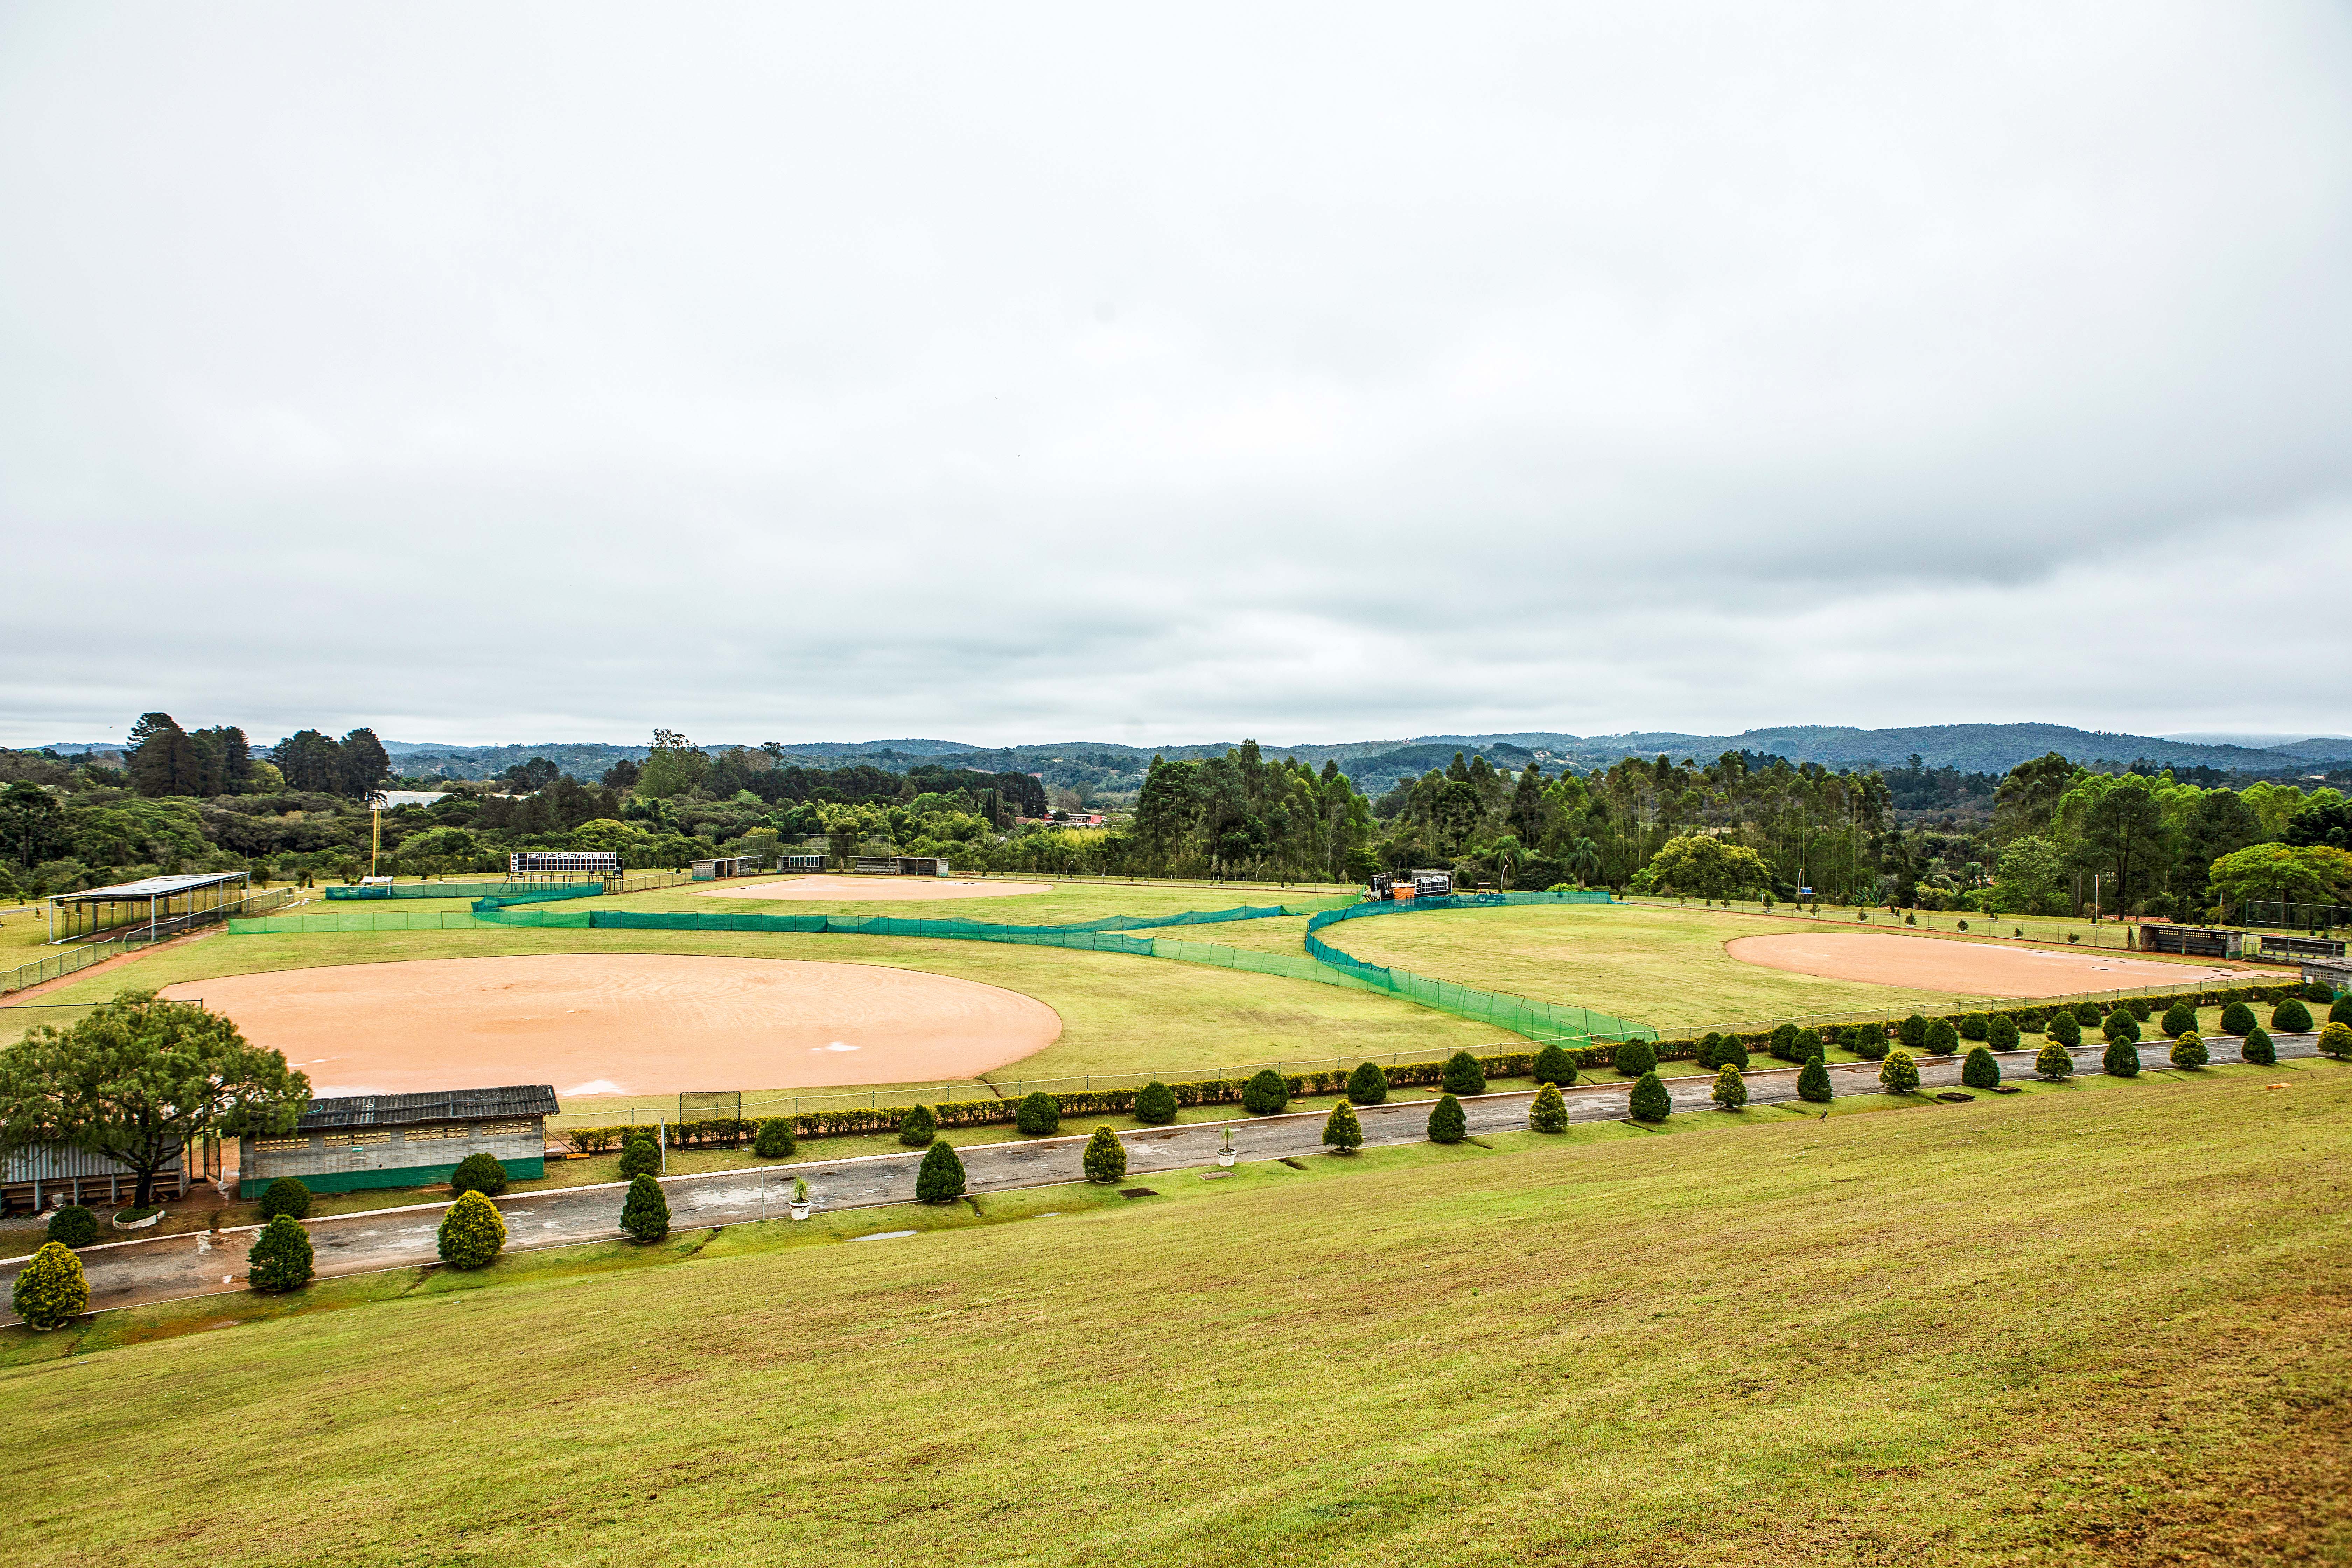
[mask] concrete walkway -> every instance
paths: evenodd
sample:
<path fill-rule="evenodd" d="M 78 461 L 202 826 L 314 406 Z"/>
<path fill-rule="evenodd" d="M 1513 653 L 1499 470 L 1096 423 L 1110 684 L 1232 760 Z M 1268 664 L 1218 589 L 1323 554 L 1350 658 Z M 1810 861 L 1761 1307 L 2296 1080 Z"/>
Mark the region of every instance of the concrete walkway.
<path fill-rule="evenodd" d="M 912 1202 L 922 1151 L 895 1151 L 873 1155 L 669 1178 L 664 1184 L 677 1230 L 756 1220 L 783 1217 L 793 1180 L 805 1179 L 818 1211 L 831 1211 Z M 253 1226 L 226 1231 L 100 1245 L 81 1253 L 93 1311 L 242 1289 Z M 1317 1156 L 1326 1111 L 1125 1131 L 1129 1179 L 1212 1164 L 1227 1129 L 1243 1161 Z M 310 1220 L 319 1278 L 437 1264 L 436 1236 L 446 1202 Z M 513 1249 L 572 1245 L 614 1237 L 625 1184 L 611 1184 L 514 1195 L 500 1200 Z M 962 1147 L 969 1193 L 979 1194 L 1081 1181 L 1085 1132 L 1066 1136 Z M 1367 1147 L 1423 1142 L 1431 1100 L 1358 1109 Z M 1572 1122 L 1623 1120 L 1632 1084 L 1612 1074 L 1563 1090 Z M 1470 1134 L 1525 1129 L 1532 1090 L 1473 1097 L 1463 1101 Z M 1751 1108 L 1798 1101 L 1796 1068 L 1775 1067 L 1747 1073 Z M 1675 1113 L 1712 1113 L 1713 1074 L 1665 1079 Z M 1874 1062 L 1830 1068 L 1838 1096 L 1881 1092 Z M 1955 1057 L 1921 1062 L 1922 1088 L 1932 1090 L 1958 1087 L 1963 1059 Z M 2274 1043 L 2282 1059 L 2316 1056 L 2316 1034 L 2276 1036 Z M 2032 1076 L 2033 1051 L 1998 1053 L 2010 1080 Z M 2215 1063 L 2239 1062 L 2237 1039 L 2212 1036 L 2206 1042 Z M 2078 1072 L 2098 1072 L 2104 1044 L 2087 1044 L 2073 1051 Z M 2148 1069 L 2162 1068 L 2169 1043 L 2158 1037 L 2141 1045 Z M 0 1275 L 12 1281 L 24 1259 L 0 1260 Z"/>

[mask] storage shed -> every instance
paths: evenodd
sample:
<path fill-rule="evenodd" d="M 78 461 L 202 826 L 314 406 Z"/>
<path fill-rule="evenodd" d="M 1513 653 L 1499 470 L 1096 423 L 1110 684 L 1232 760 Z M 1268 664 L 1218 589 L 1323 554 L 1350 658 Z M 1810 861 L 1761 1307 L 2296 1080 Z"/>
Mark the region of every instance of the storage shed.
<path fill-rule="evenodd" d="M 559 1110 L 551 1085 L 315 1099 L 289 1134 L 246 1136 L 240 1141 L 239 1196 L 256 1197 L 278 1176 L 296 1176 L 314 1191 L 334 1192 L 432 1184 L 448 1182 L 458 1163 L 471 1153 L 488 1152 L 500 1162 L 512 1180 L 544 1175 L 545 1120 Z"/>

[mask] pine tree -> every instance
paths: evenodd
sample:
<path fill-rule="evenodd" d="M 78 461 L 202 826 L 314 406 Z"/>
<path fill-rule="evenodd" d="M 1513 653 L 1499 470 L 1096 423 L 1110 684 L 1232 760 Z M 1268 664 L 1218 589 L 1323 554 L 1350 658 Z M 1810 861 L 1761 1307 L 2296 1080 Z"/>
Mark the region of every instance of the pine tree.
<path fill-rule="evenodd" d="M 2320 1030 L 2317 1044 L 2319 1050 L 2324 1054 L 2339 1060 L 2352 1058 L 2352 1025 L 2331 1021 Z"/>
<path fill-rule="evenodd" d="M 455 1193 L 479 1192 L 493 1197 L 503 1194 L 509 1187 L 508 1175 L 504 1166 L 496 1157 L 485 1152 L 477 1152 L 465 1156 L 457 1164 L 452 1175 L 450 1184 Z"/>
<path fill-rule="evenodd" d="M 1015 1122 L 1019 1131 L 1032 1137 L 1052 1135 L 1058 1131 L 1060 1110 L 1059 1102 L 1053 1095 L 1041 1091 L 1032 1091 L 1024 1096 L 1016 1106 Z"/>
<path fill-rule="evenodd" d="M 296 1289 L 314 1277 L 314 1253 L 311 1240 L 300 1221 L 282 1213 L 268 1220 L 247 1252 L 248 1283 L 257 1291 L 279 1292 Z"/>
<path fill-rule="evenodd" d="M 1155 1079 L 1138 1093 L 1134 1111 L 1137 1120 L 1150 1125 L 1165 1125 L 1174 1122 L 1179 1110 L 1175 1093 L 1164 1083 Z"/>
<path fill-rule="evenodd" d="M 653 1175 L 641 1173 L 633 1179 L 625 1195 L 619 1226 L 625 1234 L 640 1243 L 649 1243 L 660 1239 L 669 1233 L 671 1218 L 665 1194 L 658 1181 Z"/>
<path fill-rule="evenodd" d="M 100 1233 L 95 1216 L 91 1210 L 79 1205 L 68 1205 L 52 1212 L 45 1231 L 45 1240 L 60 1243 L 71 1249 L 92 1246 L 99 1238 Z"/>
<path fill-rule="evenodd" d="M 919 1201 L 929 1203 L 949 1203 L 965 1193 L 966 1173 L 962 1163 L 950 1144 L 943 1140 L 932 1144 L 924 1158 L 918 1176 L 917 1195 Z"/>
<path fill-rule="evenodd" d="M 1983 1041 L 1988 1038 L 1989 1020 L 1985 1014 L 1972 1012 L 1962 1016 L 1957 1030 L 1960 1038 L 1970 1041 Z"/>
<path fill-rule="evenodd" d="M 2064 1046 L 2053 1038 L 2041 1048 L 2035 1058 L 2035 1071 L 2042 1078 L 2053 1081 L 2062 1080 L 2071 1076 L 2074 1070 L 2073 1058 Z"/>
<path fill-rule="evenodd" d="M 2102 1028 L 2105 1038 L 2111 1043 L 2136 1044 L 2140 1037 L 2138 1022 L 2127 1007 L 2119 1005 L 2104 1018 Z"/>
<path fill-rule="evenodd" d="M 1779 1059 L 1797 1059 L 1794 1054 L 1798 1046 L 1799 1029 L 1794 1024 L 1784 1022 L 1774 1028 L 1769 1036 L 1769 1047 L 1770 1055 Z"/>
<path fill-rule="evenodd" d="M 1532 1076 L 1539 1085 L 1571 1085 L 1576 1081 L 1577 1069 L 1571 1056 L 1557 1042 L 1547 1043 L 1536 1055 L 1532 1066 Z"/>
<path fill-rule="evenodd" d="M 2248 1064 L 2268 1066 L 2276 1064 L 2275 1047 L 2267 1032 L 2257 1024 L 2249 1029 L 2242 1041 L 2241 1053 L 2242 1060 Z"/>
<path fill-rule="evenodd" d="M 88 1309 L 89 1292 L 83 1265 L 72 1250 L 58 1241 L 45 1241 L 16 1277 L 11 1296 L 13 1309 L 27 1326 L 40 1331 L 55 1329 Z"/>
<path fill-rule="evenodd" d="M 1635 1083 L 1629 1100 L 1629 1114 L 1635 1121 L 1658 1122 L 1666 1120 L 1672 1111 L 1671 1098 L 1654 1071 L 1646 1071 Z"/>
<path fill-rule="evenodd" d="M 619 1163 L 619 1174 L 625 1179 L 658 1172 L 662 1162 L 661 1153 L 651 1136 L 631 1136 L 625 1144 Z"/>
<path fill-rule="evenodd" d="M 2177 1039 L 2196 1030 L 2198 1024 L 2197 1011 L 2185 1002 L 2176 1001 L 2164 1012 L 2159 1026 L 2162 1033 L 2168 1038 Z"/>
<path fill-rule="evenodd" d="M 898 1125 L 898 1141 L 905 1146 L 918 1148 L 927 1147 L 937 1139 L 937 1119 L 929 1106 L 918 1102 L 902 1113 Z"/>
<path fill-rule="evenodd" d="M 1829 1103 L 1833 1096 L 1832 1084 L 1823 1058 L 1817 1056 L 1808 1062 L 1801 1071 L 1798 1085 L 1800 1098 L 1811 1103 Z"/>
<path fill-rule="evenodd" d="M 1612 1049 L 1612 1067 L 1621 1076 L 1637 1079 L 1654 1070 L 1658 1059 L 1654 1047 L 1646 1040 L 1636 1038 L 1619 1043 Z"/>
<path fill-rule="evenodd" d="M 1090 1137 L 1082 1155 L 1082 1166 L 1088 1181 L 1098 1184 L 1110 1185 L 1122 1179 L 1127 1171 L 1127 1151 L 1123 1142 L 1108 1125 L 1098 1126 Z"/>
<path fill-rule="evenodd" d="M 2103 1069 L 2107 1075 L 2128 1078 L 2137 1076 L 2141 1069 L 2141 1058 L 2135 1040 L 2111 1037 L 2103 1055 Z"/>
<path fill-rule="evenodd" d="M 2221 1033 L 2242 1037 L 2258 1026 L 2255 1013 L 2243 1000 L 2231 1002 L 2224 1009 L 2220 1023 Z"/>
<path fill-rule="evenodd" d="M 1351 1105 L 1344 1100 L 1332 1107 L 1322 1133 L 1321 1142 L 1341 1154 L 1351 1153 L 1363 1143 L 1363 1136 L 1360 1122 Z"/>
<path fill-rule="evenodd" d="M 1443 1094 L 1433 1106 L 1428 1121 L 1428 1137 L 1432 1142 L 1443 1144 L 1459 1143 L 1466 1135 L 1466 1118 L 1459 1100 L 1452 1094 Z"/>
<path fill-rule="evenodd" d="M 1529 1107 L 1529 1123 L 1532 1131 L 1541 1133 L 1560 1133 L 1566 1131 L 1569 1118 L 1565 1100 L 1556 1085 L 1548 1082 L 1538 1090 Z"/>
<path fill-rule="evenodd" d="M 1750 1054 L 1746 1044 L 1737 1035 L 1727 1035 L 1721 1037 L 1717 1047 L 1713 1062 L 1708 1065 L 1718 1068 L 1727 1065 L 1744 1071 L 1751 1065 Z M 1822 1054 L 1821 1048 L 1817 1044 L 1814 1055 Z"/>
<path fill-rule="evenodd" d="M 1717 1105 L 1727 1110 L 1738 1110 L 1743 1108 L 1748 1098 L 1747 1086 L 1744 1078 L 1736 1068 L 1726 1065 L 1719 1071 L 1709 1095 Z"/>
<path fill-rule="evenodd" d="M 1925 1048 L 1927 1043 L 1928 1021 L 1922 1016 L 1915 1013 L 1903 1019 L 1897 1028 L 1897 1037 L 1905 1048 L 1915 1053 Z"/>
<path fill-rule="evenodd" d="M 2302 999 L 2291 996 L 2277 1004 L 2273 1010 L 2269 1026 L 2273 1032 L 2291 1033 L 2309 1032 L 2313 1026 L 2312 1016 Z"/>
<path fill-rule="evenodd" d="M 1958 1033 L 1949 1020 L 1937 1017 L 1929 1024 L 1926 1038 L 1926 1049 L 1930 1055 L 1948 1056 L 1957 1051 L 1958 1040 Z"/>
<path fill-rule="evenodd" d="M 1988 1090 L 1996 1087 L 2001 1082 L 2001 1067 L 1987 1046 L 1979 1045 L 1969 1050 L 1963 1065 L 1962 1082 L 1966 1087 Z"/>
<path fill-rule="evenodd" d="M 1920 1077 L 1916 1060 L 1907 1050 L 1897 1049 L 1891 1052 L 1881 1067 L 1880 1080 L 1884 1089 L 1891 1094 L 1901 1095 L 1916 1094 L 1920 1086 Z"/>
<path fill-rule="evenodd" d="M 437 1250 L 443 1261 L 457 1269 L 476 1269 L 486 1266 L 497 1258 L 509 1237 L 504 1218 L 493 1201 L 476 1190 L 461 1194 L 446 1214 L 438 1229 Z"/>
<path fill-rule="evenodd" d="M 1466 1051 L 1458 1051 L 1444 1063 L 1441 1077 L 1442 1085 L 1446 1092 L 1457 1096 L 1484 1094 L 1486 1087 L 1486 1075 L 1478 1059 Z"/>
<path fill-rule="evenodd" d="M 2327 1022 L 2352 1024 L 2352 994 L 2333 1001 L 2327 1015 Z"/>
<path fill-rule="evenodd" d="M 312 1194 L 306 1184 L 292 1176 L 282 1176 L 273 1180 L 264 1192 L 258 1205 L 260 1217 L 265 1224 L 281 1214 L 299 1220 L 308 1217 L 312 1203 Z"/>
<path fill-rule="evenodd" d="M 2015 1019 L 2006 1014 L 1996 1014 L 1988 1020 L 1987 1040 L 1991 1049 L 1997 1052 L 2013 1051 L 2020 1047 L 2021 1031 Z"/>
<path fill-rule="evenodd" d="M 2081 1040 L 2081 1025 L 2072 1012 L 2062 1009 L 2053 1014 L 2044 1026 L 2043 1033 L 2046 1039 L 2069 1048 L 2079 1045 Z"/>
<path fill-rule="evenodd" d="M 1703 1036 L 1698 1043 L 1695 1058 L 1697 1065 L 1703 1068 L 1712 1070 L 1720 1065 L 1716 1055 L 1726 1037 L 1718 1032 L 1709 1031 Z"/>
<path fill-rule="evenodd" d="M 2169 1059 L 2172 1066 L 2184 1068 L 2201 1068 L 2207 1065 L 2210 1059 L 2209 1053 L 2200 1036 L 2193 1031 L 2182 1033 L 2172 1044 L 2169 1053 Z"/>

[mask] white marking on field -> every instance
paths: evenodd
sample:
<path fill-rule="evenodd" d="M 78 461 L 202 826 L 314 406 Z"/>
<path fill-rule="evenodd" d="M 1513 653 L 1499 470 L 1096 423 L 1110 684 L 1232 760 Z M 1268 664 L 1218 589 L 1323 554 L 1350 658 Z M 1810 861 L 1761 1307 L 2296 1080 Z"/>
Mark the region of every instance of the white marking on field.
<path fill-rule="evenodd" d="M 837 1040 L 821 1047 L 812 1047 L 812 1051 L 821 1051 L 839 1053 L 856 1051 L 859 1047 Z"/>
<path fill-rule="evenodd" d="M 914 1230 L 898 1230 L 889 1232 L 875 1233 L 849 1239 L 856 1241 L 889 1239 L 914 1236 L 919 1233 Z"/>
<path fill-rule="evenodd" d="M 614 1094 L 621 1092 L 618 1085 L 608 1079 L 598 1079 L 566 1089 L 562 1092 L 568 1096 Z"/>

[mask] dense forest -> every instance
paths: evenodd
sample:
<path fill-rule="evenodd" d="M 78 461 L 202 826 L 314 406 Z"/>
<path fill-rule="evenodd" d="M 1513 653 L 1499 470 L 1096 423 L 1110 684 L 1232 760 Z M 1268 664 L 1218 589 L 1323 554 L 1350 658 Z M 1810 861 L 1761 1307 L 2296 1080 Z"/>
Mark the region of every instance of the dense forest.
<path fill-rule="evenodd" d="M 675 867 L 721 852 L 765 856 L 785 849 L 938 855 L 968 870 L 1360 881 L 1379 868 L 1448 868 L 1468 884 L 1523 889 L 1586 884 L 1641 892 L 2061 914 L 2089 909 L 2207 920 L 2247 898 L 2352 903 L 2352 806 L 2337 790 L 2263 781 L 2231 788 L 2209 769 L 2092 772 L 2054 752 L 1998 774 L 1926 767 L 1838 770 L 1751 751 L 1726 752 L 1712 763 L 1630 758 L 1588 771 L 1460 752 L 1370 798 L 1340 763 L 1267 756 L 1253 741 L 1204 758 L 1152 758 L 1129 810 L 1087 828 L 1049 821 L 1049 790 L 1034 773 L 959 767 L 968 754 L 906 767 L 807 765 L 780 743 L 713 752 L 665 730 L 644 752 L 583 781 L 546 756 L 511 763 L 499 778 L 460 783 L 398 777 L 373 732 L 302 731 L 261 752 L 234 727 L 185 731 L 166 714 L 143 715 L 118 767 L 99 757 L 0 751 L 0 896 L 42 896 L 167 870 L 247 869 L 273 879 L 353 877 L 367 869 L 374 805 L 387 789 L 432 788 L 436 798 L 382 810 L 383 872 L 408 875 L 499 870 L 515 848 L 610 849 L 631 868 Z"/>

